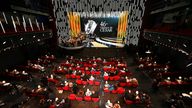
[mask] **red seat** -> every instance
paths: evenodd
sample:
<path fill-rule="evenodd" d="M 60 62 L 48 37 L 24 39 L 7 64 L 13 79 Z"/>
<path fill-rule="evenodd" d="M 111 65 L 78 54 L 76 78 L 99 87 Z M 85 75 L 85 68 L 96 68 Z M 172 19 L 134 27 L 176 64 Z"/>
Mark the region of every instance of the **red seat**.
<path fill-rule="evenodd" d="M 132 87 L 136 87 L 134 88 L 138 87 L 138 84 L 137 83 L 133 83 L 132 86 Z"/>
<path fill-rule="evenodd" d="M 118 87 L 117 89 L 117 93 L 120 94 L 121 94 L 125 93 L 125 89 L 121 87 Z"/>
<path fill-rule="evenodd" d="M 48 78 L 48 81 L 53 83 L 57 83 L 58 81 L 54 79 Z"/>
<path fill-rule="evenodd" d="M 110 76 L 109 79 L 109 80 L 113 81 L 114 79 L 115 78 Z"/>
<path fill-rule="evenodd" d="M 112 90 L 111 93 L 116 94 L 118 92 L 116 90 Z"/>
<path fill-rule="evenodd" d="M 76 80 L 76 82 L 79 86 L 80 85 L 82 84 L 82 80 Z"/>
<path fill-rule="evenodd" d="M 85 96 L 84 99 L 86 101 L 91 101 L 91 97 L 89 96 Z"/>
<path fill-rule="evenodd" d="M 94 81 L 90 80 L 88 81 L 89 85 L 93 85 L 94 83 Z"/>
<path fill-rule="evenodd" d="M 76 75 L 76 78 L 79 79 L 82 77 L 80 75 Z"/>
<path fill-rule="evenodd" d="M 132 102 L 134 101 L 129 100 L 124 101 L 127 102 L 125 103 L 129 105 L 134 103 Z"/>
<path fill-rule="evenodd" d="M 82 101 L 84 99 L 81 97 L 76 97 L 77 102 L 78 101 Z"/>
<path fill-rule="evenodd" d="M 119 85 L 122 87 L 125 87 L 126 85 L 126 83 L 122 82 L 121 81 Z"/>
<path fill-rule="evenodd" d="M 96 86 L 99 86 L 100 84 L 100 82 L 98 81 L 96 81 L 94 82 Z"/>
<path fill-rule="evenodd" d="M 56 108 L 55 105 L 50 105 L 49 108 Z"/>
<path fill-rule="evenodd" d="M 64 86 L 63 89 L 64 90 L 66 91 L 70 89 L 69 88 L 68 86 Z"/>
<path fill-rule="evenodd" d="M 133 86 L 132 85 L 132 83 L 128 82 L 127 85 L 129 87 Z"/>
<path fill-rule="evenodd" d="M 82 84 L 85 85 L 87 84 L 87 81 L 82 81 Z"/>
<path fill-rule="evenodd" d="M 116 81 L 120 79 L 120 76 L 116 75 L 115 77 L 114 75 L 114 80 Z"/>
<path fill-rule="evenodd" d="M 68 79 L 71 77 L 69 76 L 71 75 L 67 74 L 64 76 Z"/>
<path fill-rule="evenodd" d="M 57 90 L 63 90 L 63 88 L 61 87 L 57 87 Z"/>
<path fill-rule="evenodd" d="M 87 76 L 88 75 L 92 73 L 90 71 L 86 71 Z"/>
<path fill-rule="evenodd" d="M 98 102 L 99 100 L 99 98 L 92 98 L 93 103 L 94 102 Z"/>
<path fill-rule="evenodd" d="M 72 73 L 71 78 L 75 79 L 76 77 L 77 76 L 73 74 Z"/>
<path fill-rule="evenodd" d="M 104 76 L 104 80 L 108 80 L 109 78 L 109 76 Z"/>
<path fill-rule="evenodd" d="M 100 75 L 100 73 L 101 72 L 97 71 L 96 70 L 95 75 Z"/>
<path fill-rule="evenodd" d="M 76 99 L 76 95 L 75 94 L 71 94 L 67 97 L 71 100 L 75 100 Z"/>
<path fill-rule="evenodd" d="M 109 89 L 105 89 L 104 87 L 104 92 L 109 93 L 111 91 Z"/>

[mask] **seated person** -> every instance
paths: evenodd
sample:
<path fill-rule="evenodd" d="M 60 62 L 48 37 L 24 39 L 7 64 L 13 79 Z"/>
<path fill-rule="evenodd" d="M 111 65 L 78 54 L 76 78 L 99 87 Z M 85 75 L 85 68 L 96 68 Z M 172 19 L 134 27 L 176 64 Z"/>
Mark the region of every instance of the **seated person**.
<path fill-rule="evenodd" d="M 129 71 L 125 69 L 127 68 L 123 68 L 123 70 L 120 70 L 121 73 L 125 73 Z"/>
<path fill-rule="evenodd" d="M 59 66 L 57 70 L 60 71 L 62 71 L 63 70 L 61 66 Z"/>
<path fill-rule="evenodd" d="M 87 67 L 85 67 L 85 71 L 89 71 L 89 68 Z"/>
<path fill-rule="evenodd" d="M 105 108 L 113 108 L 113 105 L 110 101 L 109 99 L 105 104 Z"/>
<path fill-rule="evenodd" d="M 84 95 L 84 91 L 81 89 L 80 89 L 77 94 L 79 97 L 83 97 Z"/>
<path fill-rule="evenodd" d="M 104 76 L 108 76 L 110 75 L 106 72 L 104 72 Z"/>
<path fill-rule="evenodd" d="M 75 84 L 73 84 L 72 89 L 73 93 L 76 94 L 78 93 L 79 89 L 77 85 Z"/>
<path fill-rule="evenodd" d="M 182 77 L 180 75 L 179 77 L 176 81 L 180 84 L 182 83 Z"/>
<path fill-rule="evenodd" d="M 99 98 L 99 93 L 95 91 L 92 91 L 92 93 L 91 97 L 94 98 Z"/>
<path fill-rule="evenodd" d="M 82 73 L 80 69 L 79 71 L 77 71 L 76 75 L 82 75 Z"/>
<path fill-rule="evenodd" d="M 105 88 L 109 88 L 110 86 L 108 83 L 108 81 L 106 81 L 104 86 Z"/>
<path fill-rule="evenodd" d="M 126 76 L 125 78 L 127 83 L 131 82 L 131 79 Z"/>
<path fill-rule="evenodd" d="M 46 87 L 45 89 L 43 88 L 39 85 L 38 85 L 37 89 L 34 91 L 37 93 L 41 92 L 46 91 Z"/>
<path fill-rule="evenodd" d="M 86 75 L 85 74 L 82 78 L 83 81 L 87 81 L 88 80 L 88 76 Z"/>
<path fill-rule="evenodd" d="M 95 78 L 91 75 L 89 79 L 91 81 L 95 80 Z"/>
<path fill-rule="evenodd" d="M 128 100 L 134 101 L 136 96 L 133 92 L 132 93 L 130 89 L 129 91 L 125 93 L 124 98 L 125 101 Z"/>
<path fill-rule="evenodd" d="M 71 73 L 74 75 L 76 75 L 77 71 L 75 70 Z"/>
<path fill-rule="evenodd" d="M 92 66 L 91 71 L 95 71 L 95 70 Z"/>
<path fill-rule="evenodd" d="M 120 103 L 119 105 L 119 100 L 118 102 L 114 104 L 113 108 L 121 108 Z"/>
<path fill-rule="evenodd" d="M 111 70 L 109 74 L 109 76 L 113 76 L 117 75 L 116 71 L 115 70 Z"/>
<path fill-rule="evenodd" d="M 50 76 L 50 79 L 54 79 L 54 77 L 52 73 Z"/>
<path fill-rule="evenodd" d="M 168 78 L 164 80 L 166 81 L 164 82 L 171 83 L 170 77 L 166 77 Z"/>
<path fill-rule="evenodd" d="M 97 64 L 94 60 L 93 66 L 97 66 Z"/>
<path fill-rule="evenodd" d="M 69 84 L 66 80 L 64 83 L 65 86 L 68 86 Z"/>
<path fill-rule="evenodd" d="M 73 86 L 73 82 L 69 82 L 69 87 L 72 88 Z"/>
<path fill-rule="evenodd" d="M 132 81 L 133 84 L 137 84 L 138 86 L 138 82 L 136 78 L 133 78 Z"/>
<path fill-rule="evenodd" d="M 144 67 L 144 64 L 141 64 L 137 67 L 142 68 Z"/>
<path fill-rule="evenodd" d="M 107 62 L 105 58 L 103 61 L 103 63 L 106 63 Z"/>
<path fill-rule="evenodd" d="M 122 77 L 121 77 L 119 81 L 123 83 L 124 82 L 126 82 L 126 78 Z"/>
<path fill-rule="evenodd" d="M 91 96 L 92 94 L 92 93 L 88 88 L 85 94 L 85 96 Z"/>
<path fill-rule="evenodd" d="M 71 66 L 70 68 L 69 66 L 68 70 L 68 74 L 72 74 L 73 71 Z"/>
<path fill-rule="evenodd" d="M 76 67 L 79 68 L 80 68 L 80 65 L 78 63 Z"/>

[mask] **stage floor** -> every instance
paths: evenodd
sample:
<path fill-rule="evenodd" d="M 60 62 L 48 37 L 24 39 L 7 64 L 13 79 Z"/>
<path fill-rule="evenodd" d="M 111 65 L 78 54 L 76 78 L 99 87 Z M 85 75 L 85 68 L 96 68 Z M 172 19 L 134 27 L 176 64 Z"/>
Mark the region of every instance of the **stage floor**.
<path fill-rule="evenodd" d="M 94 39 L 89 39 L 87 42 L 87 46 L 85 47 L 104 47 L 102 48 L 115 47 L 120 48 L 124 47 L 125 44 L 124 43 L 122 40 L 122 39 L 107 37 L 97 37 Z"/>

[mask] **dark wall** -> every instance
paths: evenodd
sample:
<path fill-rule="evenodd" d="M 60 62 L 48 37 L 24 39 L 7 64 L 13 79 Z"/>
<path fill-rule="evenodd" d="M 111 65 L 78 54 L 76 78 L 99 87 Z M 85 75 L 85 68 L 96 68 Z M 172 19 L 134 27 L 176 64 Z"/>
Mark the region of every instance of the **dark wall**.
<path fill-rule="evenodd" d="M 0 69 L 1 71 L 7 68 L 12 68 L 12 67 L 27 63 L 27 60 L 32 60 L 36 59 L 40 56 L 46 54 L 48 53 L 46 52 L 50 52 L 50 54 L 52 50 L 48 49 L 50 48 L 48 42 L 49 41 L 45 42 L 46 41 L 39 43 L 35 43 L 28 45 L 23 46 L 16 48 L 1 52 L 0 55 Z"/>
<path fill-rule="evenodd" d="M 172 65 L 174 70 L 185 71 L 186 67 L 186 66 L 190 61 L 190 59 L 184 54 L 175 50 L 165 47 L 161 46 L 156 46 L 155 49 L 156 47 L 155 53 L 158 57 L 160 61 L 158 62 L 165 63 L 168 61 L 170 61 L 171 67 Z"/>

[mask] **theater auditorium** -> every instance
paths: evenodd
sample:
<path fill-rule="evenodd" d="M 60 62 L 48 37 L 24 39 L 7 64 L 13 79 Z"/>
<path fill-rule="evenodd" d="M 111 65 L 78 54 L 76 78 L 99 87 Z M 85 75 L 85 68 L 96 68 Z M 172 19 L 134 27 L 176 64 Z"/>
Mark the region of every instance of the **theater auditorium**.
<path fill-rule="evenodd" d="M 192 0 L 4 0 L 0 2 L 0 108 L 191 108 L 192 104 L 192 6 Z"/>

